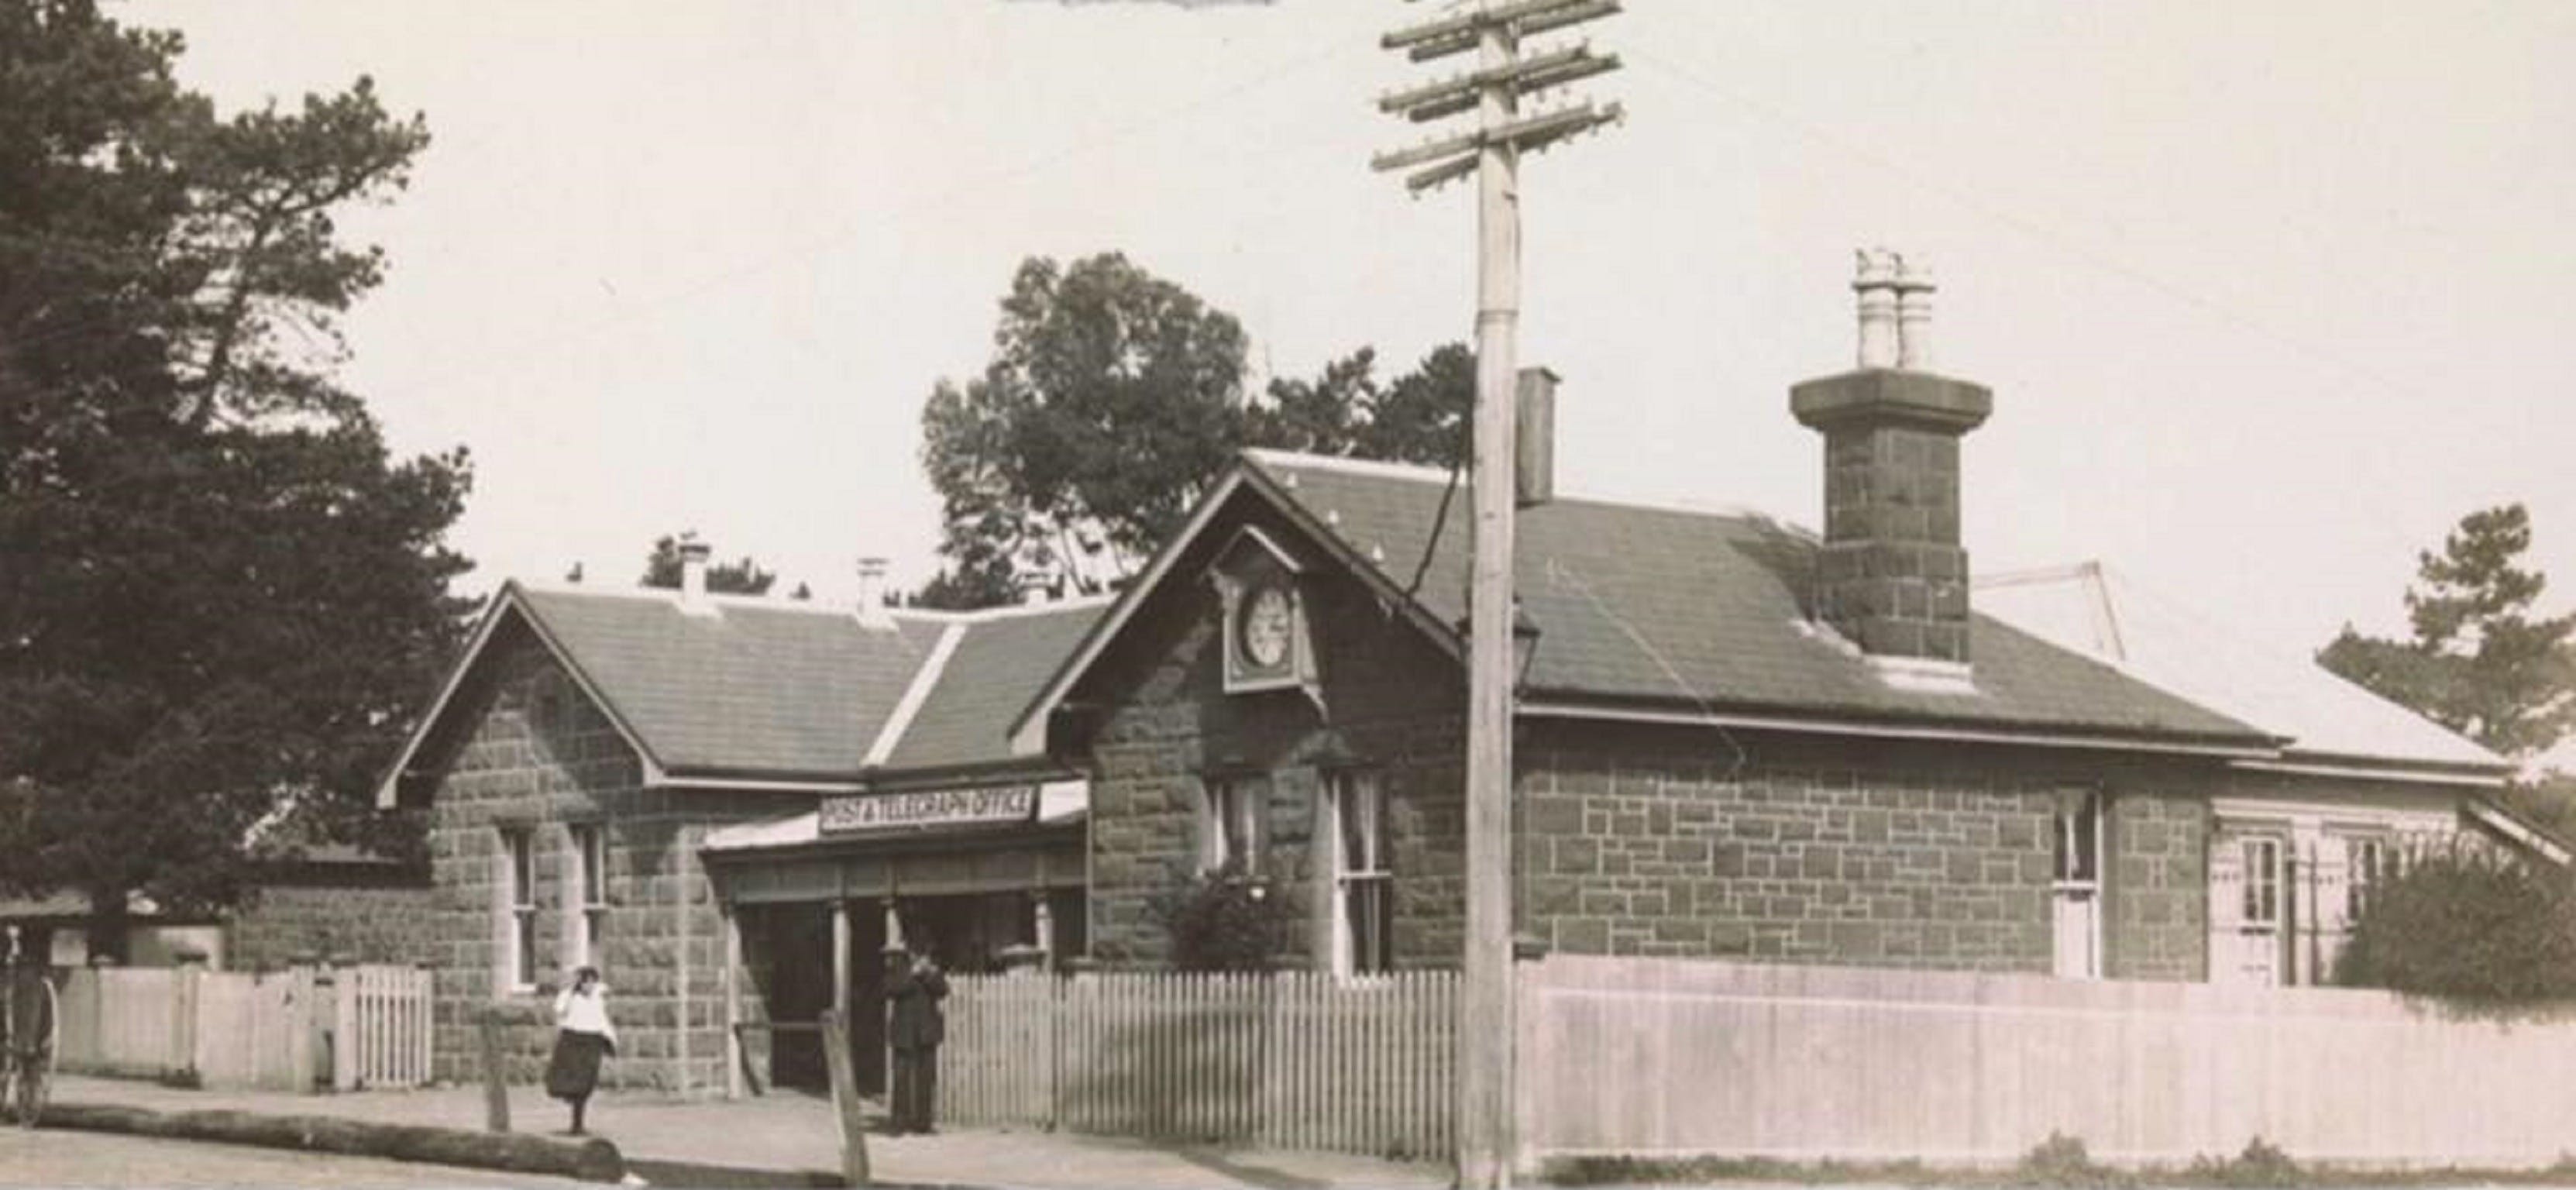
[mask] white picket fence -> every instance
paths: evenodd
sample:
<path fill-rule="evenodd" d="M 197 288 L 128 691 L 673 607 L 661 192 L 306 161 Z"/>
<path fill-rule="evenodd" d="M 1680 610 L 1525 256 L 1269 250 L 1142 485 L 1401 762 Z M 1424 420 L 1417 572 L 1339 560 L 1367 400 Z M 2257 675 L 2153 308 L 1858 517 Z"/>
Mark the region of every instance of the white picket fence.
<path fill-rule="evenodd" d="M 339 1090 L 416 1087 L 431 1082 L 433 972 L 425 967 L 368 965 L 338 970 L 334 998 L 333 1086 Z"/>
<path fill-rule="evenodd" d="M 420 1086 L 429 1082 L 430 972 L 422 968 L 367 966 L 319 972 L 309 967 L 264 974 L 213 972 L 192 968 L 79 968 L 67 973 L 60 986 L 61 1046 L 56 1059 L 66 1070 L 146 1077 L 191 1076 L 207 1087 L 307 1091 L 324 1084 L 341 1090 Z"/>
<path fill-rule="evenodd" d="M 1190 1140 L 1236 1140 L 1276 1147 L 1424 1158 L 1444 1156 L 1450 1148 L 1455 974 L 1415 972 L 1351 980 L 1315 973 L 1236 975 L 1167 973 L 1091 974 L 1065 979 L 1031 975 L 954 978 L 947 1006 L 947 1040 L 940 1052 L 939 1112 L 961 1124 L 1063 1128 L 1076 1131 Z"/>

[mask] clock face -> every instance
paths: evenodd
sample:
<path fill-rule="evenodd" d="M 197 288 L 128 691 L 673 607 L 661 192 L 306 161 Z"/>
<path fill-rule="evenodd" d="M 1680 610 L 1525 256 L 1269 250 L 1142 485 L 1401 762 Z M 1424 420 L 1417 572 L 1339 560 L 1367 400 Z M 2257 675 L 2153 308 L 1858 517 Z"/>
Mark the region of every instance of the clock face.
<path fill-rule="evenodd" d="M 1292 629 L 1291 603 L 1286 591 L 1282 587 L 1268 586 L 1258 590 L 1246 603 L 1240 617 L 1239 638 L 1245 658 L 1258 667 L 1269 668 L 1281 665 L 1288 655 Z"/>

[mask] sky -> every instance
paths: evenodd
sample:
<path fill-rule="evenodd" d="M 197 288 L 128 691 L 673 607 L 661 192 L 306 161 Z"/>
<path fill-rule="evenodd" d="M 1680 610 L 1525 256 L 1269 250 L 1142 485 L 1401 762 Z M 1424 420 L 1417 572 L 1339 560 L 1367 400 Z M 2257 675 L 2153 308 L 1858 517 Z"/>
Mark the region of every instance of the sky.
<path fill-rule="evenodd" d="M 1808 526 L 1821 519 L 1820 443 L 1787 414 L 1788 386 L 1853 364 L 1852 249 L 1883 244 L 1929 262 L 1939 278 L 1934 367 L 1995 389 L 1995 414 L 1965 445 L 1965 542 L 1981 574 L 2097 559 L 2258 639 L 2312 649 L 2346 623 L 2396 633 L 2416 556 L 2472 509 L 2514 500 L 2531 507 L 2550 611 L 2576 605 L 2575 393 L 2567 383 L 2576 270 L 2576 6 L 2554 3 L 1629 0 L 1627 13 L 1538 44 L 1588 39 L 1626 65 L 1572 90 L 1626 106 L 1627 122 L 1525 165 L 1522 361 L 1558 371 L 1560 492 L 1753 507 Z M 117 19 L 186 33 L 180 77 L 230 110 L 374 78 L 388 107 L 425 113 L 433 138 L 405 195 L 340 223 L 390 255 L 387 282 L 347 319 L 346 383 L 369 401 L 402 454 L 470 447 L 476 488 L 450 542 L 475 561 L 469 592 L 513 578 L 632 582 L 654 537 L 687 528 L 832 600 L 852 597 L 857 556 L 888 555 L 901 588 L 932 573 L 939 511 L 918 464 L 918 413 L 934 384 L 984 367 L 999 299 L 1022 258 L 1118 251 L 1243 320 L 1257 371 L 1299 376 L 1362 344 L 1399 368 L 1473 329 L 1474 207 L 1465 186 L 1414 199 L 1367 158 L 1429 134 L 1374 110 L 1374 96 L 1448 72 L 1376 48 L 1381 31 L 1441 15 L 1438 4 L 1333 0 L 1207 6 L 990 0 L 902 3 L 454 0 L 432 5 L 124 0 Z"/>

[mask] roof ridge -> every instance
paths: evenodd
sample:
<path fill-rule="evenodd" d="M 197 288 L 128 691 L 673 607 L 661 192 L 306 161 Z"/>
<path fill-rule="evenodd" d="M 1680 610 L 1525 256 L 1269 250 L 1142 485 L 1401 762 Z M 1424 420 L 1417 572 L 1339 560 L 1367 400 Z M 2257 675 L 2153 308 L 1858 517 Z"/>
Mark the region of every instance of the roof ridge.
<path fill-rule="evenodd" d="M 513 578 L 509 583 L 531 593 L 645 600 L 680 605 L 684 595 L 678 589 L 653 586 L 613 587 L 556 581 Z M 710 591 L 702 597 L 717 606 L 854 618 L 860 617 L 860 610 L 854 607 L 811 600 L 798 600 L 772 596 Z"/>
<path fill-rule="evenodd" d="M 1116 597 L 1101 593 L 1038 604 L 1018 604 L 968 610 L 899 607 L 885 609 L 891 617 L 935 624 L 972 623 L 1073 611 L 1104 605 Z M 682 601 L 681 591 L 667 587 L 607 587 L 547 580 L 511 579 L 506 582 L 530 593 L 642 600 L 677 605 Z M 862 618 L 859 608 L 822 602 L 784 599 L 772 596 L 708 592 L 705 598 L 719 606 L 789 612 L 849 619 Z"/>
<path fill-rule="evenodd" d="M 1115 593 L 1102 593 L 1033 604 L 1013 604 L 987 608 L 964 610 L 917 608 L 890 609 L 892 616 L 939 624 L 956 623 L 975 624 L 1017 618 L 1030 618 L 1052 614 L 1084 610 L 1105 606 L 1116 599 Z"/>
<path fill-rule="evenodd" d="M 1244 448 L 1240 454 L 1250 461 L 1268 468 L 1301 468 L 1416 482 L 1447 483 L 1449 470 L 1437 466 L 1316 454 L 1270 448 Z M 1685 497 L 1654 499 L 1615 497 L 1561 490 L 1548 503 L 1578 503 L 1599 507 L 1756 521 L 1779 527 L 1802 536 L 1816 537 L 1812 530 L 1758 508 L 1734 502 L 1708 501 Z"/>

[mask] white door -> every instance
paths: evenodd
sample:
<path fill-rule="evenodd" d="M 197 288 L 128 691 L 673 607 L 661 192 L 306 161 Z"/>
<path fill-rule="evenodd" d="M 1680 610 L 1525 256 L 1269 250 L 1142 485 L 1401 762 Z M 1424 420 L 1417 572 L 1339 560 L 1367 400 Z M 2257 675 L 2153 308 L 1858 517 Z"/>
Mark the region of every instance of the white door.
<path fill-rule="evenodd" d="M 2055 867 L 2052 891 L 2054 974 L 2060 978 L 2089 979 L 2101 977 L 2100 930 L 2101 888 L 2100 861 L 2100 796 L 2092 791 L 2069 791 L 2059 796 L 2053 822 L 2055 838 Z"/>
<path fill-rule="evenodd" d="M 2210 880 L 2210 982 L 2274 987 L 2282 983 L 2288 889 L 2285 885 L 2286 834 L 2268 831 L 2222 830 L 2212 849 Z"/>
<path fill-rule="evenodd" d="M 2054 892 L 2054 974 L 2060 978 L 2081 979 L 2100 978 L 2101 966 L 2097 946 L 2100 899 L 2096 890 L 2088 887 L 2072 887 L 2061 884 Z"/>

